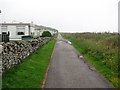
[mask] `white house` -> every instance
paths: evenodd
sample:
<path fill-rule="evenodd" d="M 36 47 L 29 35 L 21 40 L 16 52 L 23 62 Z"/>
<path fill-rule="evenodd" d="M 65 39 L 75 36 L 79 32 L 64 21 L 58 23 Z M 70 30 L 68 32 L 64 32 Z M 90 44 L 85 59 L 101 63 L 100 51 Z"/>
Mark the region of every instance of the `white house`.
<path fill-rule="evenodd" d="M 1 34 L 8 34 L 9 33 L 10 40 L 22 40 L 22 36 L 26 36 L 30 35 L 34 37 L 39 37 L 43 35 L 41 34 L 45 31 L 49 31 L 51 34 L 52 35 L 53 35 L 57 33 L 57 30 L 53 29 L 46 28 L 43 26 L 36 25 L 32 23 L 2 23 L 0 26 L 0 37 L 1 39 Z"/>
<path fill-rule="evenodd" d="M 21 39 L 22 36 L 33 35 L 34 36 L 35 29 L 35 25 L 32 23 L 2 23 L 1 27 L 0 25 L 0 31 L 1 29 L 0 34 L 5 34 L 9 32 L 10 36 L 10 40 L 21 40 L 22 38 Z"/>
<path fill-rule="evenodd" d="M 41 36 L 41 31 L 42 31 L 40 26 L 39 25 L 35 25 L 35 32 L 34 37 L 38 37 Z"/>
<path fill-rule="evenodd" d="M 35 35 L 33 36 L 42 36 L 42 34 L 44 31 L 48 31 L 52 34 L 50 35 L 53 35 L 57 33 L 57 30 L 54 30 L 46 28 L 43 26 L 41 26 L 35 25 Z"/>

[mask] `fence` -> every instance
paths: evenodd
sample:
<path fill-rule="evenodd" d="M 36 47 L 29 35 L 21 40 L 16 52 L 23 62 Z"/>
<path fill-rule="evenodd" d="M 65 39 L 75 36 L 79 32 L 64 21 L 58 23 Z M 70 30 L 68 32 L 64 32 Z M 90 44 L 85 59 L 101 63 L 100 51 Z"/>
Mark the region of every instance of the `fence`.
<path fill-rule="evenodd" d="M 2 42 L 9 42 L 9 34 L 2 34 Z"/>
<path fill-rule="evenodd" d="M 0 42 L 2 42 L 2 34 L 0 34 Z"/>

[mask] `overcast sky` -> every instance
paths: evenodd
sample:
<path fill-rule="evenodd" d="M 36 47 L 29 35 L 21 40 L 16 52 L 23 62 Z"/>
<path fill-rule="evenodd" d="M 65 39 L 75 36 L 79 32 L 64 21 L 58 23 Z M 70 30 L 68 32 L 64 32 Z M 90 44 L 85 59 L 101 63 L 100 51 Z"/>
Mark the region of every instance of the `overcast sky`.
<path fill-rule="evenodd" d="M 120 1 L 120 0 L 0 0 L 0 8 L 2 12 L 0 15 L 0 21 L 13 22 L 11 21 L 25 22 L 29 22 L 33 21 L 35 24 L 49 26 L 57 29 L 61 32 L 105 32 L 103 31 L 117 32 L 118 30 L 118 1 Z"/>

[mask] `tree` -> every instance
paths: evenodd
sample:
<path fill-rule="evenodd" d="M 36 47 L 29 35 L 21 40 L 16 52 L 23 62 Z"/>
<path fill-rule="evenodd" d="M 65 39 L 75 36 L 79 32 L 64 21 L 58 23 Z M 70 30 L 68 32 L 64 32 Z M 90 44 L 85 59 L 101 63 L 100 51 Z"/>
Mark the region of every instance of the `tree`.
<path fill-rule="evenodd" d="M 42 37 L 51 37 L 51 33 L 49 31 L 45 31 L 42 33 Z"/>

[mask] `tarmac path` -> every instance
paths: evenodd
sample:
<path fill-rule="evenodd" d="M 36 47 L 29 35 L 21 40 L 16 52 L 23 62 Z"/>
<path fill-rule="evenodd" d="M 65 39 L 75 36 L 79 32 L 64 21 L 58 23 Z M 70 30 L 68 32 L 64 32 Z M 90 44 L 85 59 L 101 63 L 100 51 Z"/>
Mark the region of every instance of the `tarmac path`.
<path fill-rule="evenodd" d="M 46 82 L 45 83 L 44 88 L 111 88 L 112 86 L 111 84 L 102 77 L 101 76 L 101 75 L 94 70 L 90 69 L 90 67 L 82 59 L 78 58 L 78 55 L 77 55 L 73 46 L 67 43 L 62 38 L 60 34 L 59 33 L 58 38 L 56 44 L 54 48 L 54 49 L 51 61 L 47 76 Z"/>

